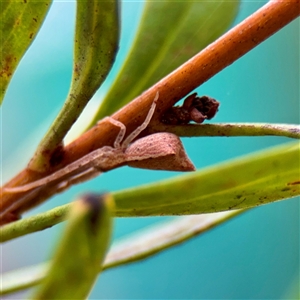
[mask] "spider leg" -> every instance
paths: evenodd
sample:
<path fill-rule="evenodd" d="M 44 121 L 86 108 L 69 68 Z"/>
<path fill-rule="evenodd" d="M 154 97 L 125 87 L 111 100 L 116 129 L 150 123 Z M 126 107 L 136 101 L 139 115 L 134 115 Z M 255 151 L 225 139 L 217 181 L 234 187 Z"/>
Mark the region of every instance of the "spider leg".
<path fill-rule="evenodd" d="M 147 127 L 154 113 L 156 107 L 156 103 L 159 97 L 159 92 L 157 92 L 146 118 L 143 123 L 139 126 L 130 134 L 127 137 L 123 142 L 122 145 L 122 149 L 126 149 L 131 142 Z"/>
<path fill-rule="evenodd" d="M 121 128 L 114 142 L 114 148 L 119 149 L 117 148 L 121 148 L 121 143 L 124 138 L 126 132 L 126 128 L 124 124 L 122 122 L 118 121 L 111 117 L 105 117 L 99 122 L 98 123 L 98 124 L 104 122 L 109 122 L 117 127 Z"/>

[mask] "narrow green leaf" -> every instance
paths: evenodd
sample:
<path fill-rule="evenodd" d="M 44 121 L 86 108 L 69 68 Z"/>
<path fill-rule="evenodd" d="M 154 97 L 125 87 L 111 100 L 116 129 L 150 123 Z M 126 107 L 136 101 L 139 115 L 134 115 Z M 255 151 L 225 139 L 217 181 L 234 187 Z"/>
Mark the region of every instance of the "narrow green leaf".
<path fill-rule="evenodd" d="M 157 131 L 167 131 L 181 137 L 211 136 L 229 137 L 238 136 L 283 136 L 291 138 L 300 139 L 300 126 L 295 124 L 255 123 L 221 123 L 219 124 L 216 123 L 212 124 L 197 124 L 175 125 L 176 126 L 168 125 L 166 126 L 162 124 L 156 127 Z"/>
<path fill-rule="evenodd" d="M 65 233 L 59 245 L 49 270 L 42 285 L 33 298 L 34 299 L 86 299 L 99 273 L 99 267 L 103 263 L 110 241 L 112 229 L 112 216 L 111 212 L 113 204 L 113 198 L 109 195 L 98 195 L 90 194 L 82 197 L 78 201 L 74 203 L 70 212 L 69 219 Z"/>
<path fill-rule="evenodd" d="M 116 205 L 116 216 L 151 216 L 196 214 L 214 212 L 236 209 L 243 209 L 293 197 L 300 195 L 300 143 L 288 143 L 283 145 L 275 147 L 252 154 L 192 173 L 183 176 L 114 193 Z"/>
<path fill-rule="evenodd" d="M 106 257 L 102 267 L 98 266 L 100 271 L 141 260 L 154 255 L 158 253 L 204 233 L 211 229 L 216 227 L 246 211 L 244 210 L 236 210 L 236 211 L 202 215 L 188 216 L 178 219 L 166 222 L 160 223 L 137 232 L 119 241 L 113 245 Z M 4 295 L 26 289 L 39 283 L 44 279 L 45 274 L 49 267 L 49 263 L 44 263 L 37 265 L 5 273 L 2 277 L 2 282 L 0 295 Z"/>
<path fill-rule="evenodd" d="M 132 262 L 135 262 L 146 258 L 177 245 L 206 232 L 247 211 L 245 210 L 235 210 L 235 211 L 198 215 L 185 216 L 171 221 L 163 222 L 156 224 L 132 234 L 116 242 L 107 256 L 103 265 L 104 270 L 105 269 L 118 266 Z"/>
<path fill-rule="evenodd" d="M 242 209 L 257 206 L 300 195 L 300 158 L 299 143 L 288 143 L 283 145 L 274 147 L 252 154 L 185 175 L 151 184 L 112 193 L 116 203 L 115 215 L 120 217 L 143 216 L 178 215 L 193 214 L 215 212 L 233 209 Z M 48 212 L 39 214 L 1 227 L 1 243 L 36 231 L 42 230 L 63 221 L 71 206 L 70 204 L 55 208 Z"/>
<path fill-rule="evenodd" d="M 20 1 L 10 0 L 5 1 L 1 0 L 0 5 L 0 35 L 1 39 L 0 50 L 0 104 L 2 103 L 6 90 L 19 62 L 37 34 L 42 24 L 51 5 L 52 0 L 45 0 L 41 1 L 27 0 Z"/>
<path fill-rule="evenodd" d="M 135 97 L 186 61 L 223 33 L 230 25 L 238 11 L 239 1 L 178 1 L 168 0 L 166 1 L 147 1 L 135 41 L 127 58 L 119 74 L 102 103 L 100 108 L 93 122 L 94 125 L 99 119 L 111 114 L 126 104 Z"/>
<path fill-rule="evenodd" d="M 33 161 L 31 163 L 30 168 L 40 170 L 46 167 L 50 158 L 53 153 L 61 143 L 66 134 L 80 115 L 86 105 L 103 82 L 110 70 L 114 62 L 118 47 L 119 35 L 119 12 L 118 1 L 77 0 L 76 24 L 76 28 L 74 48 L 74 58 L 72 82 L 68 96 L 64 105 L 57 117 L 40 144 Z"/>

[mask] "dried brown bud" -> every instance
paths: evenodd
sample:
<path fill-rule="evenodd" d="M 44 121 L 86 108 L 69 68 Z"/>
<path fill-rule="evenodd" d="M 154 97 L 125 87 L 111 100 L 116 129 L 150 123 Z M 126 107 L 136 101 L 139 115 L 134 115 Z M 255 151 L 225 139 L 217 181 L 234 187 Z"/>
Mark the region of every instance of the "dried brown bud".
<path fill-rule="evenodd" d="M 207 96 L 197 97 L 197 93 L 194 93 L 186 98 L 182 106 L 175 106 L 167 110 L 163 115 L 161 121 L 166 124 L 170 125 L 174 125 L 187 124 L 192 121 L 199 123 L 203 123 L 205 119 L 210 119 L 214 117 L 218 110 L 219 102 L 212 98 Z"/>

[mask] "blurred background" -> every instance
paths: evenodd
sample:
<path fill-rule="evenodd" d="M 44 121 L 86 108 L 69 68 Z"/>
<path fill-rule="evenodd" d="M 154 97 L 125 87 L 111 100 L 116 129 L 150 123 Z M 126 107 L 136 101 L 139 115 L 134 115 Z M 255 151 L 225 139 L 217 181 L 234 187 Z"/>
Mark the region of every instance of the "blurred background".
<path fill-rule="evenodd" d="M 89 299 L 289 299 L 291 291 L 298 286 L 299 274 L 299 199 L 295 198 L 256 208 L 201 236 L 195 238 L 186 243 L 140 262 L 105 271 L 99 279 Z M 26 165 L 43 135 L 62 105 L 68 91 L 72 69 L 72 48 L 75 19 L 75 1 L 54 1 L 46 20 L 35 41 L 22 60 L 12 80 L 1 110 L 1 140 L 3 183 Z M 299 20 L 296 20 L 203 85 L 197 90 L 200 95 L 208 95 L 221 101 L 221 107 L 214 122 L 252 122 L 299 123 Z M 274 145 L 290 141 L 286 138 L 272 137 L 240 138 L 187 138 L 183 139 L 187 152 L 197 168 L 203 167 Z M 137 170 L 124 167 L 73 188 L 32 211 L 27 216 L 70 202 L 82 191 L 115 191 L 177 175 L 173 172 Z M 1 268 L 3 272 L 27 266 L 48 260 L 64 225 L 62 224 L 45 231 L 27 236 L 1 245 Z M 142 1 L 122 1 L 122 31 L 120 48 L 115 65 L 104 85 L 94 97 L 91 106 L 100 101 L 130 47 L 144 5 Z M 114 240 L 152 224 L 173 218 L 138 218 L 116 219 Z M 242 1 L 235 25 L 268 1 Z M 0 299 L 22 299 L 29 295 L 27 291 Z"/>

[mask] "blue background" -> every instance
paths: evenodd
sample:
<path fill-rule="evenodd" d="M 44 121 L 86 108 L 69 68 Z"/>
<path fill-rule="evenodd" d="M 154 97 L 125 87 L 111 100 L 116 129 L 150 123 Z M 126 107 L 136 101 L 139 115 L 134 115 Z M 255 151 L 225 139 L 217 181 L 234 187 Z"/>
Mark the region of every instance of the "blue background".
<path fill-rule="evenodd" d="M 137 263 L 106 271 L 100 277 L 89 299 L 152 299 L 284 299 L 299 275 L 299 203 L 297 198 L 256 208 L 203 235 L 153 257 Z M 41 31 L 21 62 L 14 76 L 1 109 L 2 160 L 3 180 L 7 180 L 26 165 L 39 141 L 59 110 L 67 94 L 71 77 L 72 59 L 72 44 L 74 31 L 75 5 L 73 1 L 57 2 L 53 4 Z M 299 21 L 295 21 L 197 89 L 199 93 L 209 95 L 221 101 L 221 108 L 214 122 L 254 122 L 299 123 Z M 270 146 L 289 141 L 285 138 L 271 137 L 251 138 L 203 138 L 183 139 L 188 153 L 195 165 L 199 168 Z M 27 214 L 31 215 L 71 201 L 82 191 L 89 190 L 99 191 L 104 190 L 114 191 L 173 176 L 175 173 L 132 169 L 124 167 L 69 190 Z M 5 271 L 38 263 L 49 258 L 64 224 L 51 229 L 15 240 L 1 246 L 1 269 Z M 143 6 L 142 2 L 125 2 L 122 8 L 122 36 L 120 49 L 115 66 L 107 81 L 109 83 L 127 52 L 135 32 Z M 155 222 L 164 221 L 171 218 L 130 218 L 115 220 L 115 238 L 121 237 Z M 266 1 L 243 1 L 235 25 L 263 5 Z M 22 299 L 28 294 L 18 293 L 6 299 Z M 107 86 L 107 82 L 94 98 L 99 101 Z"/>

